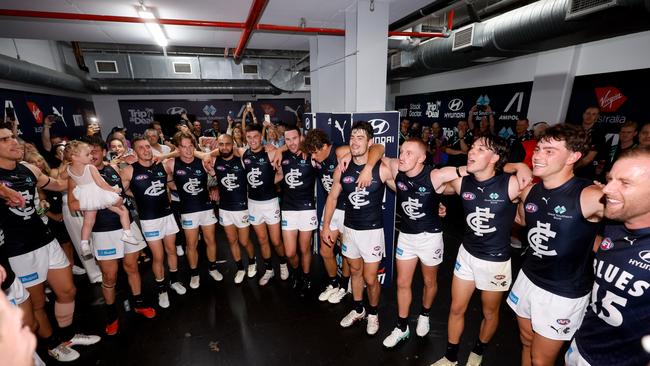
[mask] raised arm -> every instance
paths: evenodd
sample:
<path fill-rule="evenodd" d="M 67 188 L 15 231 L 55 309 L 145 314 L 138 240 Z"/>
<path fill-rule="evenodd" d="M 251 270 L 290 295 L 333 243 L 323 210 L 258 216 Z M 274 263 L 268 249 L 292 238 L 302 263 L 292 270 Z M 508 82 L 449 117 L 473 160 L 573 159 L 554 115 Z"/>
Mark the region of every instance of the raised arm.
<path fill-rule="evenodd" d="M 460 182 L 460 178 L 468 175 L 467 171 L 466 166 L 458 167 L 452 167 L 450 166 L 432 170 L 430 176 L 432 184 L 434 188 L 437 193 L 441 194 L 445 192 L 449 189 L 449 193 L 444 194 L 449 194 L 458 193 L 460 190 L 460 184 L 456 188 L 452 183 L 457 180 Z"/>
<path fill-rule="evenodd" d="M 327 197 L 324 210 L 323 219 L 323 227 L 321 231 L 321 238 L 322 242 L 330 247 L 334 245 L 337 239 L 332 233 L 330 229 L 330 225 L 333 214 L 336 208 L 336 205 L 338 198 L 342 191 L 342 187 L 340 181 L 341 173 L 338 169 L 334 171 L 333 180 L 333 185 L 331 190 Z"/>
<path fill-rule="evenodd" d="M 25 166 L 34 174 L 37 179 L 37 187 L 42 189 L 59 192 L 67 190 L 67 181 L 59 179 L 54 179 L 45 174 L 43 174 L 41 170 L 30 164 L 26 163 L 25 162 Z"/>
<path fill-rule="evenodd" d="M 44 120 L 44 124 L 41 135 L 41 140 L 43 147 L 45 151 L 50 152 L 52 149 L 52 147 L 50 139 L 50 129 L 53 122 L 53 120 L 52 116 L 47 115 Z"/>

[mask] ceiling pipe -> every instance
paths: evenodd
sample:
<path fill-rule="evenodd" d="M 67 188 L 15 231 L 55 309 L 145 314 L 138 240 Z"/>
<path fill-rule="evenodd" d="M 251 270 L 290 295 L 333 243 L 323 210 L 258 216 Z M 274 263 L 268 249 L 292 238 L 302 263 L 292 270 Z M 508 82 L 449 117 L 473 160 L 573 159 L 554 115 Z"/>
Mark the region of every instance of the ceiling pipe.
<path fill-rule="evenodd" d="M 235 61 L 239 61 L 250 38 L 252 32 L 254 28 L 258 23 L 262 15 L 262 13 L 268 2 L 268 0 L 255 0 L 251 6 L 243 31 L 241 35 L 236 49 L 233 55 L 235 60 Z"/>
<path fill-rule="evenodd" d="M 145 23 L 145 20 L 139 17 L 118 16 L 56 12 L 33 11 L 25 10 L 0 9 L 0 16 L 11 17 L 36 18 L 45 19 L 72 20 L 126 23 Z M 258 31 L 269 32 L 299 34 L 313 34 L 337 36 L 345 36 L 345 29 L 291 26 L 264 24 L 257 24 L 253 28 Z M 245 29 L 245 23 L 235 22 L 212 21 L 196 20 L 171 19 L 158 18 L 158 24 L 165 25 L 190 26 L 230 29 Z M 406 32 L 399 32 L 389 31 L 387 36 L 398 36 L 398 35 L 415 37 L 430 38 L 440 37 L 442 33 Z"/>
<path fill-rule="evenodd" d="M 393 31 L 406 28 L 413 23 L 420 20 L 428 15 L 433 13 L 450 5 L 456 1 L 452 0 L 436 0 L 429 4 L 392 23 L 389 26 L 389 31 Z"/>

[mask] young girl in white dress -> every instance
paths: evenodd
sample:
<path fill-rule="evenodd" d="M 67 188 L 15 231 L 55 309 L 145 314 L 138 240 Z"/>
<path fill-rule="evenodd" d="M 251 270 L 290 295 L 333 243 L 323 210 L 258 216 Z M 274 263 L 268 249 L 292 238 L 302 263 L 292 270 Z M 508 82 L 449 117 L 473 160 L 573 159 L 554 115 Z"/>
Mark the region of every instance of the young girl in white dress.
<path fill-rule="evenodd" d="M 123 204 L 119 188 L 113 188 L 102 178 L 95 166 L 91 164 L 90 146 L 85 143 L 77 141 L 72 141 L 65 147 L 65 160 L 70 163 L 67 169 L 68 175 L 77 184 L 72 193 L 79 202 L 80 209 L 83 213 L 83 224 L 81 232 L 81 248 L 84 256 L 91 253 L 89 240 L 98 210 L 107 209 L 119 215 L 121 224 L 124 231 L 122 241 L 129 244 L 137 244 L 137 240 L 133 236 L 130 229 L 130 222 L 128 210 Z"/>

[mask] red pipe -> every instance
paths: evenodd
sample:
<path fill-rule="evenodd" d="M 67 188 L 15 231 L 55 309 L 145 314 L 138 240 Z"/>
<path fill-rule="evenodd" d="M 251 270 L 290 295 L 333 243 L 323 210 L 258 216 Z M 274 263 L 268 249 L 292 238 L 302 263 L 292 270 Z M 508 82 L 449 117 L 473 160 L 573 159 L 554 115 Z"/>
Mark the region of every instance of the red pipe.
<path fill-rule="evenodd" d="M 455 13 L 455 12 L 454 8 L 452 8 L 449 13 L 448 16 L 448 27 L 447 27 L 449 31 L 451 31 L 453 27 L 453 20 Z"/>
<path fill-rule="evenodd" d="M 0 16 L 53 19 L 91 21 L 129 23 L 143 23 L 146 21 L 139 17 L 120 16 L 85 14 L 20 10 L 0 9 Z M 341 29 L 291 26 L 281 25 L 261 24 L 257 24 L 252 29 L 268 32 L 282 32 L 302 34 L 319 34 L 337 36 L 345 36 L 345 30 Z M 171 19 L 158 19 L 158 23 L 163 25 L 191 26 L 236 29 L 244 29 L 246 24 L 238 22 L 208 21 L 198 20 Z M 390 36 L 405 36 L 429 38 L 446 36 L 441 33 L 403 32 L 392 31 L 387 33 Z M 453 10 L 451 14 L 453 18 Z"/>
<path fill-rule="evenodd" d="M 236 60 L 240 59 L 249 40 L 252 32 L 254 28 L 258 23 L 262 15 L 263 10 L 268 2 L 268 0 L 254 0 L 253 4 L 252 4 L 242 33 L 237 46 L 233 55 L 234 59 Z"/>

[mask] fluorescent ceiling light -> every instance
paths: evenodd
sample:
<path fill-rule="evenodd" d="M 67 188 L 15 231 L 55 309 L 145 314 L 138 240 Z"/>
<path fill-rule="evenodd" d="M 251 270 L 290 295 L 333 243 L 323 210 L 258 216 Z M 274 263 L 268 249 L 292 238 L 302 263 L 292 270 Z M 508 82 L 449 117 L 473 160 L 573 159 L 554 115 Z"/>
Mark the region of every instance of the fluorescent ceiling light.
<path fill-rule="evenodd" d="M 146 21 L 144 23 L 151 35 L 159 46 L 164 47 L 168 46 L 168 41 L 163 31 L 161 26 L 156 21 L 156 19 L 152 12 L 144 9 L 138 11 L 138 15 Z"/>

